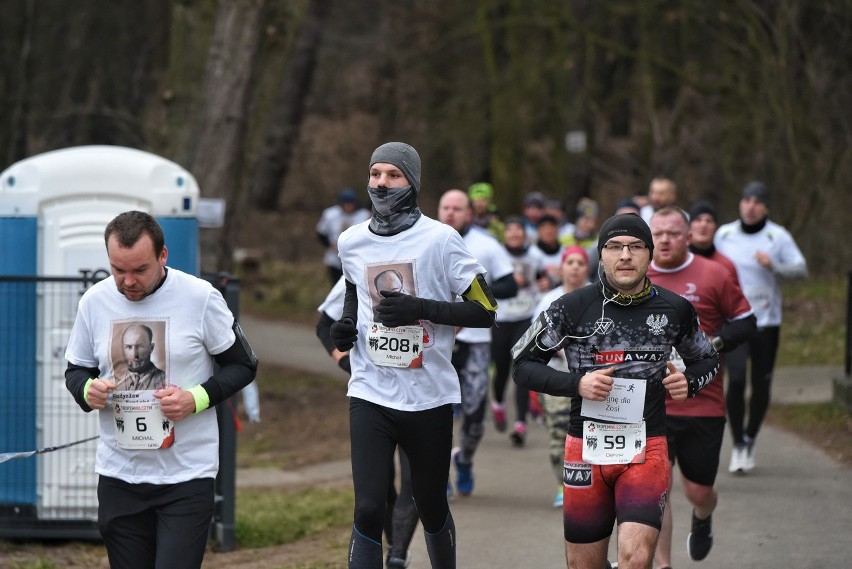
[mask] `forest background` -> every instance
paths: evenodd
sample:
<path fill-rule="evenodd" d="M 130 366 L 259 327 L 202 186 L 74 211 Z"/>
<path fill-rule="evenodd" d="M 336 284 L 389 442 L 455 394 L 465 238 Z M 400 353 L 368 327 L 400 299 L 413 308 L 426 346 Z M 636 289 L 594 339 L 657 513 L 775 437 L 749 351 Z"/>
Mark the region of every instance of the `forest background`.
<path fill-rule="evenodd" d="M 645 192 L 652 176 L 665 175 L 678 181 L 680 206 L 702 198 L 716 203 L 724 222 L 735 218 L 741 187 L 758 178 L 771 188 L 771 217 L 792 231 L 815 274 L 840 275 L 852 268 L 852 247 L 837 245 L 852 218 L 848 209 L 852 171 L 852 0 L 607 0 L 404 0 L 110 0 L 5 0 L 0 7 L 0 168 L 45 151 L 86 144 L 115 144 L 147 150 L 186 166 L 197 178 L 203 197 L 225 198 L 228 212 L 223 229 L 202 231 L 203 270 L 232 270 L 234 248 L 255 249 L 267 259 L 319 263 L 321 249 L 313 231 L 322 209 L 334 203 L 340 188 L 352 185 L 364 198 L 369 154 L 382 141 L 401 140 L 416 146 L 423 160 L 422 207 L 431 216 L 442 191 L 480 181 L 493 182 L 500 211 L 518 214 L 524 194 L 535 189 L 564 202 L 570 215 L 581 196 L 598 200 L 604 219 L 619 199 Z"/>

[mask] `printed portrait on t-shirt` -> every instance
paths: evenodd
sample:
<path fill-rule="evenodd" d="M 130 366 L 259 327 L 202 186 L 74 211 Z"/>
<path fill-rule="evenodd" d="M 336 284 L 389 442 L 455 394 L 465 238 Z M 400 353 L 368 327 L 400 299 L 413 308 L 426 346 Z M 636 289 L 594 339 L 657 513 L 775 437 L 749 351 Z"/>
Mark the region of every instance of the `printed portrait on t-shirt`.
<path fill-rule="evenodd" d="M 146 320 L 142 321 L 112 322 L 111 347 L 110 354 L 112 358 L 116 390 L 155 390 L 165 388 L 167 383 L 166 348 L 166 322 L 162 320 Z"/>
<path fill-rule="evenodd" d="M 512 264 L 514 272 L 520 274 L 522 277 L 523 282 L 519 284 L 519 288 L 527 287 L 534 283 L 536 278 L 536 273 L 534 265 L 527 261 L 512 259 Z"/>
<path fill-rule="evenodd" d="M 416 296 L 416 290 L 414 279 L 413 263 L 380 264 L 367 267 L 366 276 L 368 283 L 373 309 L 379 304 L 382 298 L 381 291 L 398 292 L 409 295 Z"/>

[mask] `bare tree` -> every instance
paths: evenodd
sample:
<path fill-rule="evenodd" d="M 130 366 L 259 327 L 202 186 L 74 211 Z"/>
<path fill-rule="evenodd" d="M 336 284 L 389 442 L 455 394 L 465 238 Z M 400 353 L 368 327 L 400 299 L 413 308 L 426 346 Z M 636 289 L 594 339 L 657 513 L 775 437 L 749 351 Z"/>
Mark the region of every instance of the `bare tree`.
<path fill-rule="evenodd" d="M 282 182 L 286 176 L 304 115 L 305 104 L 315 71 L 317 52 L 321 43 L 323 29 L 330 11 L 332 0 L 311 0 L 306 14 L 286 72 L 282 79 L 276 101 L 268 119 L 265 141 L 261 148 L 251 193 L 254 207 L 276 210 Z"/>
<path fill-rule="evenodd" d="M 198 180 L 202 193 L 206 197 L 226 199 L 227 208 L 224 229 L 202 229 L 201 242 L 202 269 L 206 271 L 230 270 L 233 247 L 231 225 L 241 216 L 240 181 L 244 156 L 243 151 L 248 122 L 248 114 L 256 57 L 260 36 L 260 22 L 265 0 L 219 0 L 214 33 L 208 57 L 202 106 L 199 115 L 197 142 L 190 168 Z"/>

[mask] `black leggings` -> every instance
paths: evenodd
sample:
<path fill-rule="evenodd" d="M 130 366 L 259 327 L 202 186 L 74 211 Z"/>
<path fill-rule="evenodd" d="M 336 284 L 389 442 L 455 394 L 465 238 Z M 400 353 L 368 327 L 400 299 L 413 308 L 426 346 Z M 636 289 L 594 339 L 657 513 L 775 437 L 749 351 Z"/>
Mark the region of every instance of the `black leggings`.
<path fill-rule="evenodd" d="M 410 463 L 412 493 L 424 530 L 430 533 L 439 533 L 448 521 L 449 509 L 446 496 L 453 428 L 451 404 L 416 412 L 398 411 L 356 398 L 350 398 L 350 431 L 352 470 L 355 498 L 354 524 L 357 531 L 365 537 L 380 543 L 386 514 L 387 488 L 395 482 L 389 478 L 397 444 L 404 451 Z"/>
<path fill-rule="evenodd" d="M 499 403 L 503 403 L 505 391 L 511 373 L 512 363 L 511 349 L 530 326 L 531 320 L 524 320 L 512 322 L 499 322 L 492 329 L 492 343 L 491 358 L 494 364 L 493 386 L 494 400 Z M 516 419 L 525 422 L 529 407 L 529 390 L 516 384 L 515 387 Z"/>
<path fill-rule="evenodd" d="M 726 398 L 727 411 L 734 443 L 744 444 L 744 435 L 754 439 L 757 435 L 769 406 L 771 391 L 771 380 L 779 343 L 780 327 L 767 327 L 758 329 L 749 341 L 744 343 L 725 355 L 725 360 L 729 376 L 728 388 Z M 751 362 L 751 396 L 749 404 L 748 422 L 745 426 L 745 400 L 747 365 L 749 358 Z"/>

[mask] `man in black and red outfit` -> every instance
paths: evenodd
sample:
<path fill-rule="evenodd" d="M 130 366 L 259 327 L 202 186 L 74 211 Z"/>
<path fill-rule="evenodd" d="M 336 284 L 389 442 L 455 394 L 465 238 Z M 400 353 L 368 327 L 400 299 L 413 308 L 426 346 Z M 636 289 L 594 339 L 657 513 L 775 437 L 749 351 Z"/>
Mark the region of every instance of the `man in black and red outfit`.
<path fill-rule="evenodd" d="M 601 229 L 598 245 L 603 273 L 600 282 L 564 295 L 540 315 L 514 349 L 514 378 L 516 383 L 534 391 L 572 398 L 571 420 L 565 449 L 564 486 L 564 533 L 569 567 L 599 569 L 606 565 L 608 545 L 614 522 L 618 520 L 619 567 L 647 567 L 651 564 L 662 521 L 670 475 L 665 422 L 665 393 L 679 401 L 696 395 L 717 373 L 720 358 L 699 326 L 695 310 L 687 300 L 663 288 L 652 286 L 646 275 L 652 257 L 653 241 L 648 225 L 636 214 L 621 214 L 606 220 Z M 562 372 L 546 366 L 553 355 L 563 349 L 571 372 Z M 687 367 L 680 373 L 669 360 L 672 348 L 676 348 Z"/>

